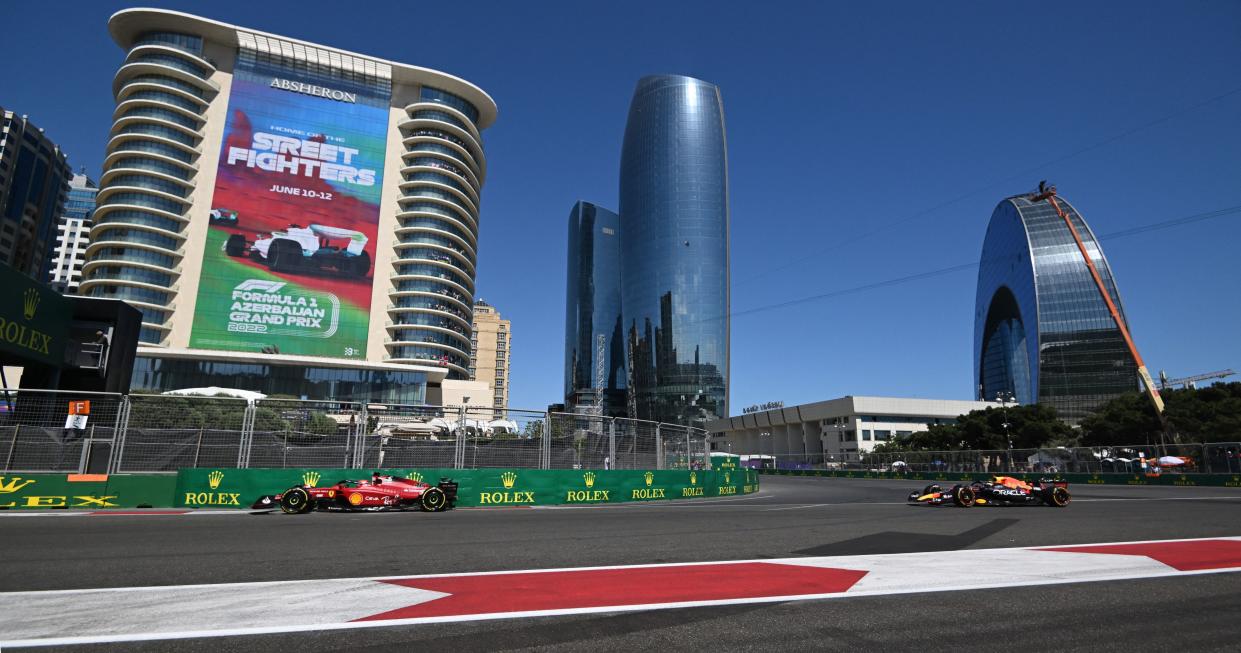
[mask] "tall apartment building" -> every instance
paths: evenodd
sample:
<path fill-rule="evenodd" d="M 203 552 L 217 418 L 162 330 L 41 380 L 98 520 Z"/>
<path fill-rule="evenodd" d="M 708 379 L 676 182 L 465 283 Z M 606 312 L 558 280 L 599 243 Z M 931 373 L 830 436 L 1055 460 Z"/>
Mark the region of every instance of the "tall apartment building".
<path fill-rule="evenodd" d="M 493 405 L 497 415 L 501 415 L 508 406 L 512 335 L 510 321 L 503 319 L 497 310 L 480 298 L 474 305 L 474 314 L 470 379 L 488 383 L 493 393 Z"/>
<path fill-rule="evenodd" d="M 98 189 L 94 181 L 83 172 L 73 175 L 64 209 L 57 227 L 57 234 L 49 272 L 51 285 L 61 293 L 75 294 L 81 279 L 89 237 Z"/>
<path fill-rule="evenodd" d="M 80 295 L 124 299 L 144 314 L 132 388 L 149 391 L 216 385 L 305 397 L 422 404 L 444 379 L 468 379 L 480 198 L 486 172 L 481 133 L 496 120 L 496 104 L 481 88 L 449 74 L 173 11 L 131 8 L 112 15 L 107 26 L 125 55 L 111 85 L 116 103 Z"/>
<path fill-rule="evenodd" d="M 24 116 L 0 108 L 2 119 L 0 126 L 0 261 L 40 282 L 46 281 L 56 234 L 57 220 L 63 209 L 71 173 L 65 154 L 37 127 Z"/>

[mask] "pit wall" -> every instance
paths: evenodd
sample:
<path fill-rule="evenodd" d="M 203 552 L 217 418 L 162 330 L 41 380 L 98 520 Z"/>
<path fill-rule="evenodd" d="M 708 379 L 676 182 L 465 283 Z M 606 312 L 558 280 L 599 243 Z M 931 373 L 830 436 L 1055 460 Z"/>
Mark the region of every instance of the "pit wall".
<path fill-rule="evenodd" d="M 372 469 L 232 469 L 201 468 L 180 470 L 177 474 L 142 474 L 108 475 L 10 473 L 0 476 L 0 509 L 248 508 L 262 495 L 277 494 L 297 484 L 329 485 L 343 479 L 369 479 Z M 749 494 L 759 490 L 758 473 L 752 470 L 606 470 L 456 469 L 425 468 L 381 470 L 384 474 L 420 478 L 435 485 L 441 478 L 450 478 L 459 484 L 457 507 L 489 507 L 616 503 L 642 501 L 676 500 Z"/>
<path fill-rule="evenodd" d="M 1044 478 L 1067 481 L 1071 484 L 1156 485 L 1220 487 L 1241 488 L 1241 474 L 1163 474 L 1159 476 L 1148 476 L 1129 474 L 1089 473 L 1062 473 L 1056 474 L 1008 473 L 1004 475 L 1028 481 Z M 885 479 L 946 482 L 967 482 L 977 480 L 988 480 L 994 475 L 990 473 L 907 473 L 819 470 L 780 470 L 762 469 L 759 473 L 768 475 L 871 479 Z"/>

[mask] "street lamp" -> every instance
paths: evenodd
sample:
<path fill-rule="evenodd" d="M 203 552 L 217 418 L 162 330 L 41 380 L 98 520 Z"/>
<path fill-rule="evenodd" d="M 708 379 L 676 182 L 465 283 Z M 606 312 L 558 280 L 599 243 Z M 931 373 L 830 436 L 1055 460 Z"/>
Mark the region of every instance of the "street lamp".
<path fill-rule="evenodd" d="M 1001 403 L 1003 414 L 1003 420 L 1002 425 L 1004 429 L 1007 446 L 1007 471 L 1012 472 L 1012 453 L 1013 445 L 1009 429 L 1010 424 L 1007 418 L 1007 402 L 1016 402 L 1013 392 L 1005 392 L 997 392 L 996 397 L 996 401 Z"/>

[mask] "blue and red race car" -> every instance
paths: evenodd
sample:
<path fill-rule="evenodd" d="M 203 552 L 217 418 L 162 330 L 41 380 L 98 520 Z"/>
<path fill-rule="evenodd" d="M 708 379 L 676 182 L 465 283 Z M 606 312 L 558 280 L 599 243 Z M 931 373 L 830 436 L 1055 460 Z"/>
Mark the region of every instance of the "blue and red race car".
<path fill-rule="evenodd" d="M 1067 482 L 1044 479 L 1031 483 L 1009 476 L 994 476 L 988 481 L 974 481 L 968 484 L 958 484 L 946 489 L 934 483 L 921 490 L 909 493 L 908 502 L 912 505 L 941 505 L 949 503 L 962 507 L 971 507 L 977 505 L 1022 505 L 1043 504 L 1056 507 L 1066 507 L 1072 499 Z"/>

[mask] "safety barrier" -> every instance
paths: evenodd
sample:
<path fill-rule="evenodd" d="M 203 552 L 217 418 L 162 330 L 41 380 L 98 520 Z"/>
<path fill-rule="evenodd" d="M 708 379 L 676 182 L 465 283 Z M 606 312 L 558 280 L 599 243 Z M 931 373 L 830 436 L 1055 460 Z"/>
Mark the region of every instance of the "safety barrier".
<path fill-rule="evenodd" d="M 758 474 L 751 470 L 564 470 L 419 468 L 381 470 L 383 474 L 411 478 L 434 484 L 444 477 L 458 483 L 458 507 L 590 504 L 714 497 L 748 494 L 759 490 Z M 328 486 L 340 481 L 370 478 L 368 474 L 345 468 L 313 469 L 220 469 L 196 468 L 182 470 L 178 473 L 175 505 L 179 507 L 245 508 L 261 496 L 278 494 L 295 485 Z"/>
<path fill-rule="evenodd" d="M 126 508 L 155 508 L 172 506 L 178 479 L 173 475 L 42 474 L 0 475 L 0 509 L 50 509 L 61 508 L 84 509 Z"/>
<path fill-rule="evenodd" d="M 1241 474 L 1166 474 L 1156 475 L 1089 473 L 1039 473 L 1015 472 L 1004 475 L 1028 481 L 1046 478 L 1067 481 L 1072 484 L 1154 485 L 1192 487 L 1205 486 L 1241 488 Z M 869 479 L 883 479 L 940 482 L 966 482 L 989 479 L 994 475 L 989 473 L 954 472 L 944 473 L 904 473 L 880 471 L 817 470 L 813 469 L 761 469 L 759 473 L 769 475 Z"/>
<path fill-rule="evenodd" d="M 0 509 L 105 509 L 128 508 L 249 508 L 260 496 L 277 494 L 295 485 L 328 485 L 340 480 L 369 479 L 369 472 L 350 468 L 288 469 L 238 469 L 225 467 L 182 469 L 176 475 L 166 474 L 25 474 L 0 476 Z M 752 470 L 564 470 L 423 468 L 382 470 L 382 473 L 424 480 L 433 484 L 446 477 L 458 483 L 458 507 L 519 506 L 611 503 L 716 497 L 749 494 L 759 490 L 758 473 Z"/>

